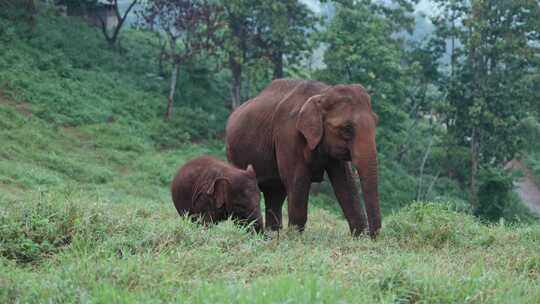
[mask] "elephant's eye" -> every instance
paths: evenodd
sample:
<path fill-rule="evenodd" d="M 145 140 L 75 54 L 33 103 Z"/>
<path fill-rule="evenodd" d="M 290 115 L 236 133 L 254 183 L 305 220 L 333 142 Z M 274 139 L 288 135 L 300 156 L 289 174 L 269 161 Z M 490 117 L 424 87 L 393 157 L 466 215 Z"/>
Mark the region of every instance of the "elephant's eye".
<path fill-rule="evenodd" d="M 351 125 L 347 125 L 341 128 L 341 133 L 343 136 L 344 137 L 348 139 L 352 138 L 354 135 L 354 127 Z"/>

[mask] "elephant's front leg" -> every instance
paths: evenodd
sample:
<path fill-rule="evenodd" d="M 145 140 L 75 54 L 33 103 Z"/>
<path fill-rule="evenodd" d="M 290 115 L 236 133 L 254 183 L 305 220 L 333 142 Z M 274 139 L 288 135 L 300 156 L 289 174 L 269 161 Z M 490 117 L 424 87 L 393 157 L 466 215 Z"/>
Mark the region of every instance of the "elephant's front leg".
<path fill-rule="evenodd" d="M 303 231 L 307 221 L 309 192 L 311 184 L 311 178 L 310 171 L 303 166 L 299 166 L 294 170 L 294 174 L 287 182 L 288 208 L 288 212 L 289 224 L 297 227 L 299 231 Z"/>
<path fill-rule="evenodd" d="M 260 187 L 264 195 L 266 212 L 265 216 L 266 220 L 266 228 L 272 230 L 278 230 L 282 228 L 282 208 L 286 195 L 285 187 L 281 185 L 270 187 Z"/>
<path fill-rule="evenodd" d="M 357 188 L 348 162 L 336 161 L 329 164 L 326 170 L 338 201 L 347 220 L 352 234 L 356 236 L 362 233 L 367 227 L 363 209 L 361 205 Z"/>

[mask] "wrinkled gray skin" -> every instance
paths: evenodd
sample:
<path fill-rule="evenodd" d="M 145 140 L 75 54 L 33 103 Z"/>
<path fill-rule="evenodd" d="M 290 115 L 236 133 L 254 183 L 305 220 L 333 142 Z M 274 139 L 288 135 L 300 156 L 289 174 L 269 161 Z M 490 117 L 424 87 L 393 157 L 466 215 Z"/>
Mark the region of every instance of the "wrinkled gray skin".
<path fill-rule="evenodd" d="M 171 185 L 172 199 L 177 210 L 180 215 L 188 214 L 201 218 L 204 223 L 223 221 L 230 217 L 245 224 L 253 222 L 253 226 L 257 232 L 262 232 L 264 228 L 260 207 L 260 191 L 257 185 L 256 176 L 252 166 L 248 166 L 247 170 L 242 170 L 224 162 L 207 156 L 203 156 L 190 161 L 180 168 Z"/>

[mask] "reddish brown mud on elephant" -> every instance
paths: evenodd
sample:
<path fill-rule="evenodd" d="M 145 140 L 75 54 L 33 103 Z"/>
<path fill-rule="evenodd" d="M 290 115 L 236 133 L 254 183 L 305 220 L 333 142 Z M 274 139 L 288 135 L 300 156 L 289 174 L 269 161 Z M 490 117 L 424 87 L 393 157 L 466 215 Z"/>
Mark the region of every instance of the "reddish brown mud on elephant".
<path fill-rule="evenodd" d="M 253 222 L 256 231 L 261 232 L 264 228 L 260 205 L 260 191 L 257 185 L 256 175 L 252 166 L 248 166 L 247 170 L 242 170 L 224 162 L 207 156 L 203 156 L 192 160 L 179 169 L 171 185 L 172 199 L 177 210 L 180 215 L 188 214 L 201 218 L 205 223 L 221 221 L 231 217 L 241 222 Z"/>
<path fill-rule="evenodd" d="M 288 198 L 289 223 L 303 230 L 307 220 L 308 197 L 311 183 L 322 181 L 324 173 L 328 175 L 339 203 L 354 235 L 364 232 L 368 225 L 370 236 L 375 237 L 381 226 L 381 218 L 378 191 L 378 171 L 376 141 L 376 131 L 377 117 L 372 111 L 370 97 L 361 85 L 343 85 L 331 86 L 315 81 L 289 80 L 282 79 L 274 81 L 257 96 L 244 104 L 231 114 L 226 129 L 227 154 L 229 161 L 239 167 L 243 168 L 252 163 L 257 173 L 258 184 L 264 195 L 265 200 L 266 226 L 276 230 L 282 227 L 282 206 L 286 197 Z M 354 166 L 360 178 L 367 217 L 367 224 L 351 170 L 350 163 Z"/>

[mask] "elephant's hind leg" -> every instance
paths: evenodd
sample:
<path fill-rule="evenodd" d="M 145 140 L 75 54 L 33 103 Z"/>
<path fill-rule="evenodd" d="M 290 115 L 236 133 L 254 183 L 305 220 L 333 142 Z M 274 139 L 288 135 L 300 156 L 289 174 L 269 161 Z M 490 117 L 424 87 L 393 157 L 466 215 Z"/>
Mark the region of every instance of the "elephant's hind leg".
<path fill-rule="evenodd" d="M 264 196 L 265 204 L 265 211 L 266 228 L 273 230 L 278 230 L 282 228 L 282 207 L 286 196 L 286 192 L 285 188 L 281 185 L 278 186 L 261 188 Z"/>

